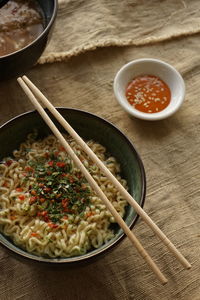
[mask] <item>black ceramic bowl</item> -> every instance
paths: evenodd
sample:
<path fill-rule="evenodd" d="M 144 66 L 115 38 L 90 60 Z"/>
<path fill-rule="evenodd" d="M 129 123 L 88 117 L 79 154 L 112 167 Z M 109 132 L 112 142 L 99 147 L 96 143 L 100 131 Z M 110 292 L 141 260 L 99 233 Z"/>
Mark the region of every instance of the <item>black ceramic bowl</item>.
<path fill-rule="evenodd" d="M 142 206 L 144 202 L 146 189 L 145 171 L 141 160 L 133 145 L 122 132 L 110 123 L 103 119 L 97 116 L 84 111 L 66 108 L 59 108 L 58 110 L 63 116 L 84 140 L 92 139 L 106 147 L 108 153 L 112 154 L 120 164 L 121 168 L 121 177 L 127 180 L 130 194 L 134 196 L 135 200 Z M 0 160 L 12 154 L 13 150 L 19 148 L 19 145 L 26 140 L 28 134 L 33 131 L 34 128 L 38 130 L 40 139 L 52 133 L 36 111 L 32 112 L 29 112 L 16 117 L 5 124 L 0 129 Z M 124 233 L 116 223 L 113 228 L 115 232 L 115 237 L 107 243 L 97 249 L 91 250 L 87 254 L 70 258 L 50 258 L 40 257 L 26 252 L 13 244 L 11 240 L 2 234 L 0 234 L 0 243 L 21 256 L 37 261 L 55 263 L 71 263 L 84 261 L 96 257 L 100 254 L 104 253 L 110 249 L 120 241 L 124 237 Z M 137 215 L 131 206 L 127 206 L 124 219 L 128 226 L 132 228 L 136 221 Z M 53 119 L 59 130 L 63 131 L 62 127 Z"/>
<path fill-rule="evenodd" d="M 57 0 L 37 0 L 42 10 L 44 18 L 45 27 L 43 32 L 31 43 L 25 47 L 17 51 L 7 55 L 0 57 L 0 80 L 3 80 L 22 75 L 36 63 L 38 59 L 41 55 L 45 48 L 50 37 L 51 30 L 55 20 L 57 11 Z"/>

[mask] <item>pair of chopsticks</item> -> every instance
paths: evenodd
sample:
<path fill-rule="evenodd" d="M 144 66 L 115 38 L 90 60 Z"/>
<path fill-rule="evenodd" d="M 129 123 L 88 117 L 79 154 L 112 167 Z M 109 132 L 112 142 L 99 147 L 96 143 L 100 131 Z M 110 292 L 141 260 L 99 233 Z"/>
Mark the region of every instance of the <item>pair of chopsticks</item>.
<path fill-rule="evenodd" d="M 170 252 L 174 255 L 183 266 L 187 269 L 191 268 L 190 264 L 169 239 L 165 235 L 140 206 L 120 183 L 88 146 L 56 109 L 33 83 L 25 76 L 16 79 L 36 109 L 54 134 L 71 157 L 76 165 L 81 171 L 92 188 L 101 199 L 109 210 L 115 219 L 139 253 L 144 259 L 151 269 L 155 274 L 162 284 L 166 284 L 167 280 L 158 267 L 143 247 L 138 239 L 132 232 L 122 218 L 115 209 L 111 203 L 90 174 L 76 155 L 63 136 L 59 131 L 36 98 L 38 98 L 43 104 L 54 116 L 64 128 L 74 139 L 97 165 L 100 169 L 116 187 L 122 195 L 141 217 L 145 222 L 167 247 Z"/>

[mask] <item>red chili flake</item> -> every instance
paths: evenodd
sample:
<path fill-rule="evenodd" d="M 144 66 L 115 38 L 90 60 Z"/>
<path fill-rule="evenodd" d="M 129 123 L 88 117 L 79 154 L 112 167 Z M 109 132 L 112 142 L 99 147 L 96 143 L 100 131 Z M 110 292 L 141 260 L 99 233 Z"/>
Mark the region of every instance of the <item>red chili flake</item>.
<path fill-rule="evenodd" d="M 49 158 L 49 153 L 47 152 L 45 152 L 44 156 L 46 157 L 44 158 Z"/>
<path fill-rule="evenodd" d="M 48 215 L 44 216 L 43 218 L 45 222 L 49 222 L 50 220 Z"/>
<path fill-rule="evenodd" d="M 64 152 L 65 151 L 66 151 L 64 147 L 62 146 L 58 148 L 60 149 L 59 150 Z"/>
<path fill-rule="evenodd" d="M 33 233 L 32 231 L 31 236 L 40 238 L 40 235 L 38 233 L 34 232 Z"/>
<path fill-rule="evenodd" d="M 43 183 L 39 183 L 38 186 L 42 188 L 43 186 L 44 188 L 44 184 Z"/>
<path fill-rule="evenodd" d="M 10 166 L 13 162 L 13 160 L 8 160 L 4 163 L 8 166 Z"/>
<path fill-rule="evenodd" d="M 60 194 L 62 193 L 58 194 L 54 197 L 56 197 L 56 199 L 60 198 L 62 194 Z"/>
<path fill-rule="evenodd" d="M 8 187 L 8 182 L 5 181 L 2 185 L 4 187 Z"/>
<path fill-rule="evenodd" d="M 89 217 L 93 215 L 95 215 L 95 213 L 91 211 L 87 213 L 86 216 Z"/>
<path fill-rule="evenodd" d="M 36 195 L 37 194 L 35 190 L 31 190 L 31 195 Z"/>
<path fill-rule="evenodd" d="M 42 211 L 41 214 L 41 216 L 45 216 L 49 213 L 46 211 Z"/>
<path fill-rule="evenodd" d="M 49 222 L 50 220 L 48 214 L 48 212 L 46 211 L 38 211 L 37 214 L 38 217 L 43 217 L 43 219 L 45 222 Z"/>
<path fill-rule="evenodd" d="M 52 223 L 48 223 L 48 226 L 51 228 L 57 228 L 59 226 L 56 224 Z"/>
<path fill-rule="evenodd" d="M 47 193 L 51 191 L 52 189 L 50 187 L 46 187 L 42 190 Z"/>
<path fill-rule="evenodd" d="M 50 161 L 49 160 L 48 165 L 52 167 L 54 163 L 54 161 Z"/>
<path fill-rule="evenodd" d="M 41 203 L 45 202 L 47 200 L 45 198 L 41 197 L 40 200 Z"/>
<path fill-rule="evenodd" d="M 12 215 L 10 216 L 10 220 L 15 220 L 16 218 L 16 216 Z"/>
<path fill-rule="evenodd" d="M 20 195 L 18 196 L 20 200 L 24 200 L 25 199 L 25 195 Z"/>
<path fill-rule="evenodd" d="M 57 151 L 53 153 L 55 154 L 53 155 L 58 156 L 59 155 L 59 151 Z"/>
<path fill-rule="evenodd" d="M 57 166 L 63 168 L 61 167 L 65 167 L 66 163 L 62 162 L 57 162 L 56 165 Z"/>
<path fill-rule="evenodd" d="M 64 173 L 62 173 L 61 176 L 64 177 L 68 177 L 68 174 Z"/>
<path fill-rule="evenodd" d="M 28 166 L 27 166 L 23 169 L 27 172 L 32 172 L 33 170 L 34 169 Z"/>
<path fill-rule="evenodd" d="M 67 208 L 68 204 L 68 200 L 69 201 L 67 198 L 63 198 L 65 199 L 62 199 L 62 206 L 63 208 Z"/>
<path fill-rule="evenodd" d="M 23 190 L 23 188 L 19 187 L 17 188 L 16 189 L 17 192 L 22 192 Z"/>
<path fill-rule="evenodd" d="M 30 198 L 29 203 L 32 204 L 36 202 L 37 199 L 38 198 L 34 196 Z"/>

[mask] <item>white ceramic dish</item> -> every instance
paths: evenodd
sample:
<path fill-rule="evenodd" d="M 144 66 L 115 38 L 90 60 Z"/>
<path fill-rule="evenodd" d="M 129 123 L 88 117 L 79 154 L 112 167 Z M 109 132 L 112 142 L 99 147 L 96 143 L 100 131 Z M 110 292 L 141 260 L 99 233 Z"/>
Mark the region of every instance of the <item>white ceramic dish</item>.
<path fill-rule="evenodd" d="M 168 117 L 175 113 L 180 107 L 184 100 L 185 94 L 185 86 L 183 78 L 177 70 L 169 64 L 157 59 L 145 58 L 143 59 L 138 59 L 130 62 L 123 66 L 117 73 L 114 80 L 114 93 L 116 98 L 118 102 L 126 112 L 133 116 L 141 119 L 153 121 L 156 120 L 160 120 Z M 141 112 L 137 110 L 128 102 L 125 94 L 128 83 L 136 77 L 141 75 L 153 75 L 158 77 L 164 81 L 167 84 L 171 91 L 171 100 L 169 105 L 163 110 L 159 112 L 155 113 L 149 113 Z"/>

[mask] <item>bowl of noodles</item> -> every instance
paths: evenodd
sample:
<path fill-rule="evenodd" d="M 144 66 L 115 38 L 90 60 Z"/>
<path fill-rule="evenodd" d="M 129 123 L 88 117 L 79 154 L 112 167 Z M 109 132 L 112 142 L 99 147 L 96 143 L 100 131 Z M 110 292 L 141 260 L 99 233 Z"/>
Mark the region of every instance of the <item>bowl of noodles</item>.
<path fill-rule="evenodd" d="M 122 240 L 124 233 L 105 206 L 93 191 L 80 171 L 74 164 L 64 149 L 59 143 L 36 111 L 32 111 L 20 115 L 5 123 L 0 129 L 0 244 L 19 256 L 36 261 L 50 263 L 75 263 L 94 258 L 106 252 Z M 93 114 L 79 110 L 67 108 L 57 108 L 62 115 L 102 161 L 141 206 L 144 202 L 146 189 L 146 184 L 144 167 L 139 155 L 133 145 L 124 134 L 111 123 Z M 64 131 L 54 118 L 53 120 L 76 154 L 93 177 L 129 227 L 133 227 L 138 217 L 135 211 L 123 198 L 113 185 L 83 151 L 79 145 Z"/>

